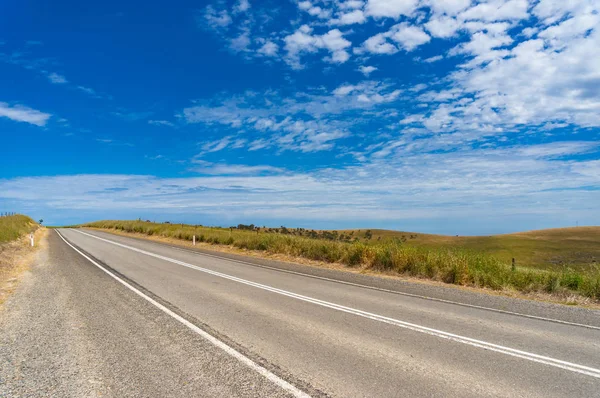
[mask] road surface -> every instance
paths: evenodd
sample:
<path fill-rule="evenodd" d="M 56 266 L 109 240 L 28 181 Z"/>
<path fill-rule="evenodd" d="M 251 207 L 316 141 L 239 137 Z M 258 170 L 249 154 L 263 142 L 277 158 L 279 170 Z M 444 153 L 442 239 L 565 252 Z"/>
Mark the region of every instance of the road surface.
<path fill-rule="evenodd" d="M 5 307 L 0 324 L 0 358 L 2 362 L 0 396 L 67 396 L 164 397 L 283 396 L 399 397 L 442 396 L 597 397 L 600 393 L 600 312 L 477 294 L 459 290 L 352 275 L 343 272 L 211 254 L 90 230 L 61 229 L 50 233 L 49 247 Z"/>

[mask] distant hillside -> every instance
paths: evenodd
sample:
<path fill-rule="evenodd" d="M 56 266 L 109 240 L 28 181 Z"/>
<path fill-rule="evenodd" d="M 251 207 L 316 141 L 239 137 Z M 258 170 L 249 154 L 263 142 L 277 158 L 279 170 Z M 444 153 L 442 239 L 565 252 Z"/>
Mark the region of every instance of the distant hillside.
<path fill-rule="evenodd" d="M 338 232 L 348 234 L 363 240 L 370 230 L 372 240 L 400 239 L 411 245 L 429 248 L 460 248 L 482 252 L 492 255 L 509 263 L 514 256 L 518 265 L 539 268 L 552 268 L 557 269 L 566 266 L 579 269 L 588 269 L 592 267 L 600 267 L 600 227 L 593 227 L 577 227 L 539 230 L 491 236 L 450 236 L 375 229 L 346 230 Z"/>

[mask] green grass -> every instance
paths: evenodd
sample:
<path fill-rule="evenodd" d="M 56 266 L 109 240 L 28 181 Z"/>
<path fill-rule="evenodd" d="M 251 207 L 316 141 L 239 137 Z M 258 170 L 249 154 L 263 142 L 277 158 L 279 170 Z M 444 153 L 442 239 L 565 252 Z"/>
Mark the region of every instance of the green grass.
<path fill-rule="evenodd" d="M 238 248 L 276 253 L 331 263 L 341 263 L 350 267 L 363 266 L 376 270 L 424 278 L 460 285 L 490 288 L 495 290 L 510 289 L 525 293 L 540 292 L 563 295 L 578 295 L 600 301 L 600 270 L 594 266 L 585 270 L 563 267 L 559 269 L 544 269 L 519 266 L 514 270 L 506 259 L 489 254 L 489 247 L 479 250 L 473 240 L 469 245 L 452 245 L 437 237 L 439 244 L 434 244 L 434 239 L 419 241 L 419 236 L 406 239 L 405 243 L 400 239 L 378 239 L 374 229 L 372 238 L 349 242 L 345 241 L 309 238 L 295 235 L 221 228 L 215 228 L 178 224 L 162 224 L 138 221 L 97 221 L 83 226 L 116 230 L 168 237 L 190 241 L 195 234 L 198 241 L 213 244 L 230 245 Z"/>
<path fill-rule="evenodd" d="M 8 242 L 17 239 L 22 236 L 35 230 L 39 226 L 32 219 L 24 215 L 14 215 L 12 216 L 6 216 L 0 217 L 0 243 Z"/>
<path fill-rule="evenodd" d="M 492 236 L 448 236 L 384 230 L 371 230 L 372 236 L 371 241 L 379 241 L 403 239 L 410 245 L 430 249 L 463 249 L 491 255 L 504 262 L 510 263 L 514 257 L 518 266 L 547 270 L 561 271 L 567 268 L 585 272 L 596 270 L 600 261 L 600 227 L 574 227 L 571 228 L 550 229 Z M 353 232 L 353 236 L 363 239 L 367 230 L 359 230 L 339 231 L 347 233 Z"/>

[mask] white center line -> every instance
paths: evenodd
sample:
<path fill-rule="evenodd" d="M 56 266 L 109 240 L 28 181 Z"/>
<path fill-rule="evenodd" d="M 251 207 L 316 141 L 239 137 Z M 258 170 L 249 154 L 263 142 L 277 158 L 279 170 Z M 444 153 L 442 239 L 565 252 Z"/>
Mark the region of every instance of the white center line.
<path fill-rule="evenodd" d="M 310 297 L 258 283 L 190 264 L 185 262 L 126 245 L 95 236 L 75 229 L 79 233 L 104 242 L 121 247 L 159 259 L 209 274 L 282 295 L 328 308 L 396 326 L 464 344 L 547 365 L 600 379 L 600 369 L 577 364 L 537 354 L 479 340 L 423 326 L 341 305 Z"/>
<path fill-rule="evenodd" d="M 505 314 L 543 321 L 585 328 L 589 329 L 600 330 L 600 327 L 591 325 L 538 316 L 472 304 L 422 295 L 383 288 L 331 278 L 275 267 L 265 265 L 212 254 L 168 244 L 160 244 L 172 249 L 197 255 L 215 258 L 229 262 L 233 262 L 276 271 L 316 279 L 352 286 L 404 296 L 416 298 L 448 304 Z"/>
<path fill-rule="evenodd" d="M 311 398 L 310 396 L 288 382 L 256 363 L 233 348 L 224 343 L 166 307 L 145 294 L 114 274 L 69 243 L 56 229 L 57 233 L 65 243 L 93 264 L 110 276 L 133 292 L 181 323 L 214 345 L 260 374 L 276 385 L 298 398 Z"/>

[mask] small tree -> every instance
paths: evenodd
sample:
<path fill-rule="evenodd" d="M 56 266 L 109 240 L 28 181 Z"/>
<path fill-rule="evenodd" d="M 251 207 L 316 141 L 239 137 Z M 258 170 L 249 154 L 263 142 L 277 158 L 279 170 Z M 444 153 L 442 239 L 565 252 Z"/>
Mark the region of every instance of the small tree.
<path fill-rule="evenodd" d="M 44 224 L 43 223 L 43 219 L 40 219 L 39 222 L 40 225 Z"/>

